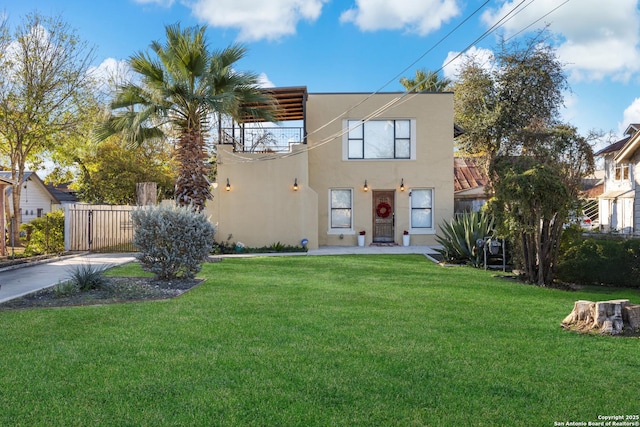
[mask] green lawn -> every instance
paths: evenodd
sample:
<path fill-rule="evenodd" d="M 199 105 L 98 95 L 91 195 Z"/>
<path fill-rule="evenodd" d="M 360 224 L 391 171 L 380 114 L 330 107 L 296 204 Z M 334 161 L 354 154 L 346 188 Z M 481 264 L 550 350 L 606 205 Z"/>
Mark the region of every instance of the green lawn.
<path fill-rule="evenodd" d="M 640 339 L 580 335 L 562 330 L 558 324 L 572 309 L 574 300 L 627 298 L 640 303 L 638 290 L 599 290 L 572 293 L 523 285 L 471 268 L 442 268 L 417 255 L 361 256 L 329 257 L 272 257 L 233 259 L 205 265 L 200 275 L 206 282 L 175 300 L 86 307 L 0 312 L 0 425 L 49 426 L 109 425 L 152 426 L 166 425 L 355 426 L 553 425 L 557 422 L 598 421 L 598 416 L 639 414 L 638 389 L 640 382 Z"/>

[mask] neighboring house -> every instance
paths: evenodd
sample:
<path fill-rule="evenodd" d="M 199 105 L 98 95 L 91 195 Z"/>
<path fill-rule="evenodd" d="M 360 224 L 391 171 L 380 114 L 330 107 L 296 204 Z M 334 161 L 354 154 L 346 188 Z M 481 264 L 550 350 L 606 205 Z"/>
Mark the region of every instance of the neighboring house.
<path fill-rule="evenodd" d="M 452 93 L 379 93 L 374 95 L 355 93 L 307 93 L 306 87 L 270 89 L 281 107 L 280 117 L 284 122 L 277 126 L 261 128 L 252 123 L 225 130 L 224 144 L 217 146 L 217 169 L 218 185 L 213 188 L 213 199 L 206 208 L 217 228 L 216 240 L 238 242 L 254 247 L 277 243 L 299 245 L 306 238 L 308 248 L 331 245 L 354 246 L 361 231 L 366 233 L 366 243 L 400 243 L 405 230 L 409 232 L 412 245 L 435 245 L 438 225 L 452 217 L 454 188 L 452 175 L 454 127 Z"/>
<path fill-rule="evenodd" d="M 605 173 L 603 194 L 599 197 L 600 219 L 601 230 L 607 232 L 612 231 L 624 234 L 640 234 L 640 124 L 630 124 L 625 133 L 626 137 L 595 153 L 604 157 L 604 165 Z"/>
<path fill-rule="evenodd" d="M 55 185 L 51 184 L 46 184 L 47 190 L 59 201 L 61 205 L 78 203 L 77 192 L 68 187 L 72 183 L 63 183 Z"/>
<path fill-rule="evenodd" d="M 600 215 L 599 198 L 604 194 L 604 183 L 605 171 L 603 170 L 597 170 L 591 175 L 582 179 L 580 190 L 580 196 L 583 201 L 583 215 L 581 219 L 581 226 L 588 230 L 596 230 L 600 229 Z"/>
<path fill-rule="evenodd" d="M 36 173 L 28 171 L 24 173 L 23 181 L 19 184 L 22 186 L 20 197 L 20 210 L 22 214 L 22 223 L 26 223 L 60 207 L 61 201 L 55 196 L 51 192 L 48 188 Z M 10 212 L 13 212 L 13 204 L 11 194 L 13 188 L 8 188 L 5 193 Z M 11 180 L 11 172 L 7 171 L 0 171 L 0 178 Z"/>
<path fill-rule="evenodd" d="M 456 157 L 454 159 L 454 211 L 456 214 L 466 212 L 478 212 L 486 202 L 487 198 L 485 191 L 485 186 L 488 182 L 487 177 L 482 173 L 473 160 Z"/>

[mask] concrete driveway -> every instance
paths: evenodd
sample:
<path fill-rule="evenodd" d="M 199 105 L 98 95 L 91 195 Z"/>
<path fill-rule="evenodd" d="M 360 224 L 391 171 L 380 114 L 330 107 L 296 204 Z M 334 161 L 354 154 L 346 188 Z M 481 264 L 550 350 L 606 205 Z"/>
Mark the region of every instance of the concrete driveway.
<path fill-rule="evenodd" d="M 31 293 L 40 289 L 55 285 L 58 283 L 66 281 L 73 268 L 82 265 L 89 265 L 97 267 L 108 265 L 113 266 L 126 263 L 135 260 L 134 254 L 126 253 L 128 254 L 85 254 L 65 257 L 55 261 L 40 263 L 36 265 L 30 265 L 4 271 L 0 272 L 0 303 L 12 299 Z"/>

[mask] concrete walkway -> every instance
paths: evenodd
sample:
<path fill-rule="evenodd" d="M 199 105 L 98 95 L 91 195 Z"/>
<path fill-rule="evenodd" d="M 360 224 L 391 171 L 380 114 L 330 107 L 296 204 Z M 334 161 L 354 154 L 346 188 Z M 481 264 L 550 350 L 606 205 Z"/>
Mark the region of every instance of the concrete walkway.
<path fill-rule="evenodd" d="M 24 264 L 16 268 L 6 269 L 0 272 L 0 303 L 58 284 L 67 280 L 74 267 L 82 265 L 89 265 L 97 267 L 108 265 L 113 266 L 127 263 L 135 260 L 134 254 L 128 253 L 124 254 L 85 254 L 60 258 L 35 264 Z M 294 255 L 305 256 L 337 255 L 356 254 L 422 254 L 426 256 L 436 254 L 434 247 L 426 246 L 367 246 L 363 247 L 351 246 L 328 246 L 310 250 L 306 253 L 243 254 L 233 255 L 224 255 L 220 257 L 275 256 L 289 256 Z"/>
<path fill-rule="evenodd" d="M 39 263 L 35 265 L 23 265 L 19 268 L 8 269 L 0 272 L 0 303 L 12 299 L 17 298 L 36 291 L 66 281 L 73 268 L 82 265 L 89 265 L 97 267 L 108 265 L 113 266 L 129 262 L 135 259 L 133 254 L 83 254 L 81 255 L 64 257 L 53 261 Z"/>
<path fill-rule="evenodd" d="M 309 250 L 306 255 L 330 255 L 353 254 L 415 254 L 432 255 L 437 254 L 436 247 L 428 246 L 366 246 L 362 247 L 354 246 L 324 246 L 317 249 Z"/>

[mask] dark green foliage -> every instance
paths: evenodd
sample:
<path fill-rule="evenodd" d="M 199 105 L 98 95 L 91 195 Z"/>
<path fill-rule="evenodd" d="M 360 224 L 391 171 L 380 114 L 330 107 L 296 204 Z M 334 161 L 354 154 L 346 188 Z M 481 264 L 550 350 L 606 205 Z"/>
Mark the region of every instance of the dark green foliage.
<path fill-rule="evenodd" d="M 111 266 L 102 266 L 98 267 L 88 264 L 84 264 L 73 268 L 69 274 L 69 283 L 73 284 L 75 288 L 82 292 L 93 290 L 103 289 L 108 284 L 108 280 L 104 276 L 104 272 Z"/>
<path fill-rule="evenodd" d="M 446 261 L 460 262 L 464 262 L 476 267 L 480 267 L 483 262 L 483 250 L 477 246 L 476 242 L 480 239 L 493 235 L 494 227 L 493 218 L 484 211 L 480 213 L 476 212 L 467 212 L 456 216 L 440 227 L 442 234 L 436 237 L 436 241 L 444 247 L 437 250 L 442 254 Z"/>
<path fill-rule="evenodd" d="M 246 253 L 284 253 L 307 252 L 306 248 L 299 245 L 296 246 L 284 244 L 278 241 L 268 246 L 256 247 L 247 247 L 243 245 L 241 248 L 241 252 Z M 226 241 L 220 242 L 214 242 L 212 253 L 218 255 L 239 253 L 239 248 L 238 243 L 232 242 L 232 235 L 229 235 Z"/>
<path fill-rule="evenodd" d="M 60 253 L 64 251 L 64 212 L 60 210 L 45 214 L 42 218 L 37 218 L 28 223 L 21 226 L 22 230 L 27 231 L 28 239 L 24 252 L 26 256 L 55 253 Z"/>
<path fill-rule="evenodd" d="M 559 260 L 558 271 L 558 278 L 562 281 L 584 285 L 602 284 L 616 286 L 640 287 L 640 239 L 618 240 L 589 238 L 576 241 L 562 254 Z"/>
<path fill-rule="evenodd" d="M 214 227 L 202 213 L 195 212 L 191 207 L 166 206 L 155 206 L 136 210 L 131 213 L 135 231 L 134 236 L 134 243 L 140 251 L 138 258 L 144 270 L 152 272 L 160 279 L 167 280 L 179 277 L 192 278 L 200 271 L 201 265 L 212 251 L 214 243 Z"/>

